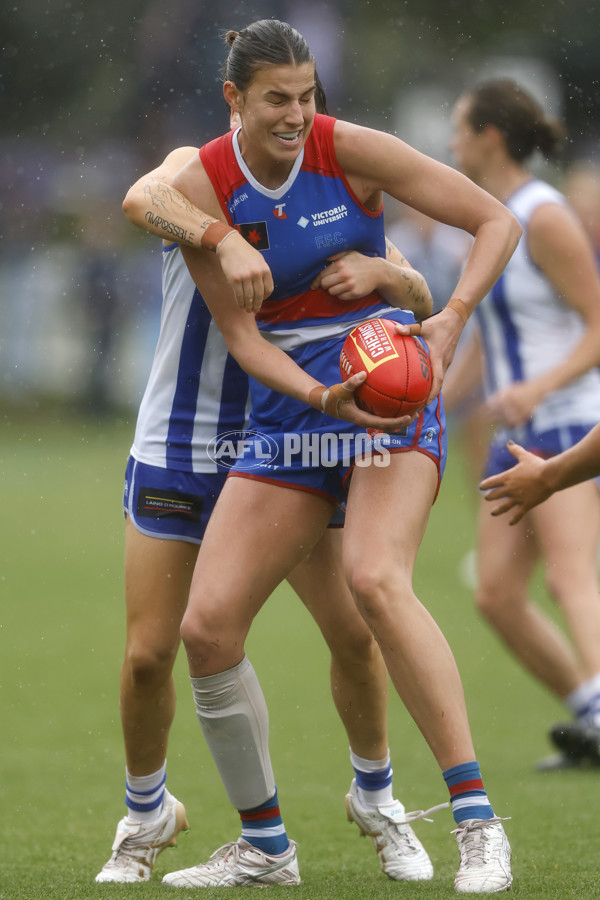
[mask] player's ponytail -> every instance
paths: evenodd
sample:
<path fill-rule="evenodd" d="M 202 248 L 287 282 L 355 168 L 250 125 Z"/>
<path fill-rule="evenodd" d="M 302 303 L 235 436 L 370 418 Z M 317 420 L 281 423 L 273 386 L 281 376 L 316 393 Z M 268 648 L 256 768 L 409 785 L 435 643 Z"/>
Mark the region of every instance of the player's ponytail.
<path fill-rule="evenodd" d="M 467 117 L 474 130 L 479 132 L 488 125 L 495 126 L 503 136 L 507 151 L 511 158 L 519 162 L 526 160 L 538 149 L 547 159 L 556 157 L 562 147 L 565 137 L 565 131 L 561 123 L 548 117 L 537 100 L 521 86 L 511 79 L 496 79 L 480 83 L 466 93 L 468 101 Z"/>

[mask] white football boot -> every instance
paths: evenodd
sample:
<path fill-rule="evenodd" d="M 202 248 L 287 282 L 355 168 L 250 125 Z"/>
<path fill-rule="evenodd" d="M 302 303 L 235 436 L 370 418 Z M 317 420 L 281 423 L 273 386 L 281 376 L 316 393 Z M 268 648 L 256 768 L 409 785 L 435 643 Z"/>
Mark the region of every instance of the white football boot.
<path fill-rule="evenodd" d="M 238 886 L 294 885 L 300 884 L 300 879 L 296 853 L 296 844 L 291 840 L 288 849 L 284 854 L 273 856 L 267 854 L 241 838 L 236 841 L 227 843 L 214 852 L 206 863 L 170 873 L 164 876 L 162 883 L 169 886 L 186 888 L 205 887 Z"/>
<path fill-rule="evenodd" d="M 512 883 L 511 862 L 511 849 L 500 818 L 496 817 L 488 820 L 471 819 L 461 822 L 454 832 L 460 855 L 460 864 L 455 881 L 456 892 L 469 893 L 492 893 L 510 890 Z"/>
<path fill-rule="evenodd" d="M 372 838 L 383 872 L 392 880 L 405 881 L 430 880 L 433 876 L 433 866 L 423 846 L 410 826 L 410 822 L 422 818 L 439 808 L 448 808 L 446 803 L 425 812 L 406 812 L 404 807 L 397 799 L 390 804 L 380 806 L 375 809 L 366 808 L 359 802 L 356 780 L 352 780 L 349 792 L 346 796 L 346 809 L 348 820 L 357 824 L 362 836 L 367 835 Z"/>
<path fill-rule="evenodd" d="M 165 790 L 162 810 L 160 815 L 156 820 L 142 823 L 130 823 L 127 818 L 123 818 L 118 825 L 115 839 L 112 846 L 112 856 L 95 878 L 95 882 L 112 882 L 123 883 L 144 882 L 150 879 L 156 858 L 165 848 L 176 845 L 176 837 L 179 832 L 189 828 L 183 804 Z"/>

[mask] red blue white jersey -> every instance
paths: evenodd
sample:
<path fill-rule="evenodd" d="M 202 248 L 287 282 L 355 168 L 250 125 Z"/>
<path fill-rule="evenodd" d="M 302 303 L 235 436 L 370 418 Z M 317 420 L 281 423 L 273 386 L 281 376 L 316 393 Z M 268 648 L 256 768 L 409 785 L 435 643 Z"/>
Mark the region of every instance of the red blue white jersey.
<path fill-rule="evenodd" d="M 567 357 L 582 337 L 585 327 L 580 315 L 564 302 L 528 254 L 528 227 L 532 214 L 541 206 L 549 203 L 565 205 L 567 201 L 561 193 L 541 180 L 534 179 L 521 186 L 505 204 L 517 217 L 523 228 L 521 240 L 501 276 L 491 291 L 478 306 L 476 313 L 483 340 L 486 365 L 486 392 L 487 396 L 517 381 L 529 380 L 554 367 Z M 595 423 L 600 420 L 600 372 L 595 367 L 568 384 L 546 396 L 534 411 L 532 425 L 538 431 L 545 431 L 560 425 Z"/>
<path fill-rule="evenodd" d="M 321 369 L 315 358 L 315 344 L 344 336 L 357 324 L 369 318 L 387 314 L 391 307 L 375 293 L 351 302 L 337 299 L 324 290 L 310 290 L 311 281 L 327 266 L 329 257 L 342 251 L 355 250 L 366 255 L 385 257 L 383 206 L 375 211 L 367 209 L 356 196 L 336 157 L 333 136 L 335 118 L 317 114 L 311 132 L 286 181 L 275 190 L 266 188 L 256 180 L 242 158 L 238 142 L 239 129 L 216 139 L 200 148 L 200 157 L 228 221 L 257 249 L 261 251 L 273 274 L 274 290 L 255 318 L 263 336 L 291 355 L 297 363 L 325 384 L 341 380 L 337 365 Z M 251 380 L 253 418 L 260 420 L 263 413 L 271 420 L 285 420 L 299 403 L 261 387 Z M 415 321 L 412 312 L 403 312 L 402 318 L 410 322 Z"/>
<path fill-rule="evenodd" d="M 151 371 L 139 411 L 131 454 L 137 461 L 153 466 L 200 473 L 218 472 L 219 468 L 207 451 L 217 435 L 232 432 L 240 432 L 246 427 L 249 407 L 247 376 L 227 351 L 224 341 L 191 277 L 177 243 L 163 248 L 163 300 L 160 331 Z"/>

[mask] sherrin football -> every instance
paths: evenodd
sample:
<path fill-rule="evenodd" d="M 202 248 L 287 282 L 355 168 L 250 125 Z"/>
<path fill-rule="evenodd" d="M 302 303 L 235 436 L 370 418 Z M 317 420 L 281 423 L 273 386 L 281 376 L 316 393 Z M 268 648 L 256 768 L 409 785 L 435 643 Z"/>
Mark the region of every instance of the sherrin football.
<path fill-rule="evenodd" d="M 357 405 L 364 410 L 380 417 L 391 418 L 414 414 L 419 407 L 423 405 L 430 393 L 432 378 L 430 358 L 424 344 L 416 337 L 396 333 L 394 320 L 377 318 L 360 323 L 346 338 L 340 356 L 340 373 L 344 380 L 359 372 L 367 372 L 367 378 L 354 394 Z"/>

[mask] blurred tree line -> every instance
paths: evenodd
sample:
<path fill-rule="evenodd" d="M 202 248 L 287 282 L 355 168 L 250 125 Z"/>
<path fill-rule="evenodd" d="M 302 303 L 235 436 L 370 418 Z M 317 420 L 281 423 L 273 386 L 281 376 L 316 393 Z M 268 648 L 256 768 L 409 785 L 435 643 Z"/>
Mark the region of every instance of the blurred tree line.
<path fill-rule="evenodd" d="M 124 403 L 135 406 L 142 390 L 158 324 L 160 305 L 160 245 L 126 223 L 119 206 L 128 187 L 142 173 L 156 166 L 173 146 L 201 144 L 229 126 L 219 73 L 227 51 L 221 35 L 265 16 L 289 21 L 304 34 L 314 53 L 332 114 L 393 132 L 440 159 L 446 154 L 449 111 L 464 86 L 493 70 L 495 59 L 507 75 L 530 62 L 537 92 L 568 125 L 570 158 L 597 157 L 599 142 L 600 33 L 596 0 L 339 0 L 107 0 L 11 0 L 0 7 L 0 397 L 20 404 L 36 396 L 81 397 L 93 411 Z"/>
<path fill-rule="evenodd" d="M 487 55 L 540 56 L 555 68 L 562 84 L 567 122 L 573 140 L 591 142 L 599 137 L 600 30 L 596 0 L 384 0 L 333 0 L 311 4 L 310 0 L 258 2 L 171 0 L 167 3 L 150 0 L 105 0 L 101 5 L 79 0 L 14 0 L 0 10 L 0 33 L 2 37 L 2 117 L 4 134 L 24 134 L 52 139 L 58 147 L 83 146 L 95 135 L 151 134 L 153 121 L 167 105 L 183 117 L 190 111 L 203 120 L 206 133 L 215 133 L 211 123 L 220 102 L 218 68 L 225 54 L 220 32 L 228 28 L 239 28 L 256 18 L 268 15 L 293 21 L 300 7 L 312 14 L 316 26 L 329 10 L 339 23 L 339 33 L 330 36 L 330 49 L 339 41 L 342 53 L 341 83 L 325 86 L 343 101 L 346 115 L 362 112 L 379 125 L 398 91 L 421 80 L 456 81 L 458 91 L 479 59 Z M 155 131 L 151 142 L 160 141 L 162 134 Z"/>

